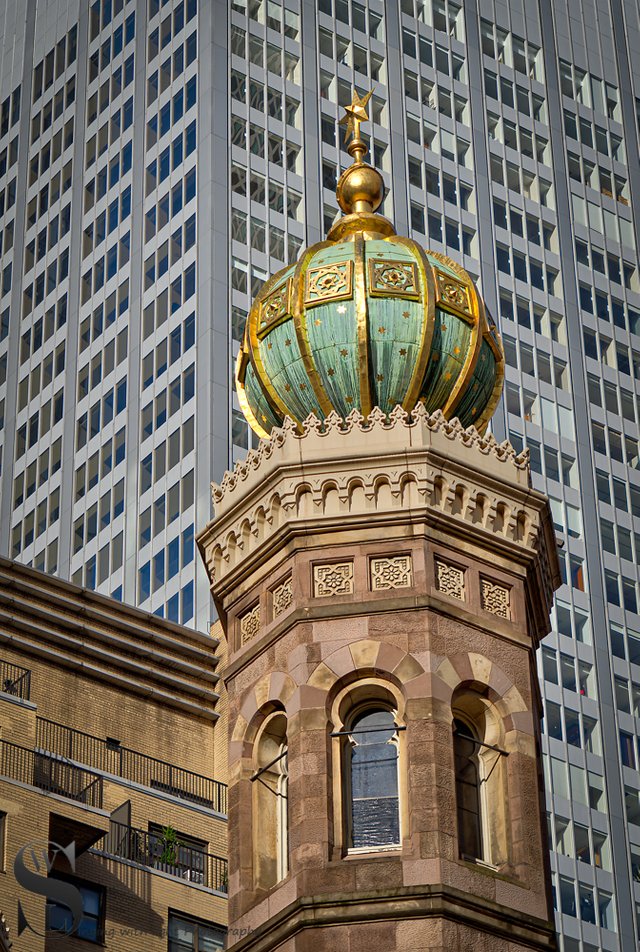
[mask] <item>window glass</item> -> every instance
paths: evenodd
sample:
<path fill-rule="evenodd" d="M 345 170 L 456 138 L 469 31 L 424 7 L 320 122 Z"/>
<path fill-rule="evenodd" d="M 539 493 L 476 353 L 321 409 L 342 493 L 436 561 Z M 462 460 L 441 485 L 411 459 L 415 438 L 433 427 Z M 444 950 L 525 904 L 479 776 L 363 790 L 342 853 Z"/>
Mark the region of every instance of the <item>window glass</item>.
<path fill-rule="evenodd" d="M 457 719 L 454 722 L 454 749 L 459 848 L 461 856 L 472 859 L 481 858 L 483 854 L 480 785 L 480 770 L 478 760 L 478 742 L 469 726 L 463 720 Z"/>
<path fill-rule="evenodd" d="M 104 890 L 98 886 L 86 883 L 75 883 L 82 897 L 83 916 L 75 933 L 77 937 L 97 944 L 102 942 L 104 921 Z M 68 935 L 73 925 L 73 917 L 70 909 L 65 905 L 49 899 L 46 906 L 46 915 L 47 929 Z"/>
<path fill-rule="evenodd" d="M 213 952 L 224 948 L 225 936 L 225 931 L 214 926 L 184 917 L 170 914 L 169 919 L 169 939 L 168 952 Z"/>
<path fill-rule="evenodd" d="M 397 733 L 393 716 L 388 710 L 368 711 L 354 719 L 350 728 L 349 740 L 351 793 L 351 847 L 355 849 L 367 849 L 400 844 L 398 781 L 398 750 Z"/>

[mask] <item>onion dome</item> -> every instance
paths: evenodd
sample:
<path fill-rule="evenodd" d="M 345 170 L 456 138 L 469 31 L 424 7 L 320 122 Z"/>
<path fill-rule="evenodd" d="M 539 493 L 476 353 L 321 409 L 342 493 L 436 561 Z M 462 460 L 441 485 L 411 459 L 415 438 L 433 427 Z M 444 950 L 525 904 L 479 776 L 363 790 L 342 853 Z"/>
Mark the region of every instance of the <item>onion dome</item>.
<path fill-rule="evenodd" d="M 265 283 L 251 306 L 236 369 L 236 386 L 242 410 L 255 432 L 264 438 L 289 415 L 299 426 L 311 412 L 323 420 L 333 411 L 343 418 L 356 408 L 366 417 L 376 405 L 387 415 L 398 404 L 408 412 L 421 402 L 429 413 L 440 409 L 447 419 L 458 417 L 464 427 L 472 424 L 483 433 L 501 397 L 504 373 L 504 352 L 495 324 L 487 318 L 482 299 L 468 273 L 449 257 L 424 249 L 414 240 L 397 235 L 390 221 L 376 213 L 385 193 L 381 174 L 363 161 L 368 148 L 360 136 L 360 122 L 365 120 L 369 94 L 361 99 L 355 94 L 343 120 L 352 139 L 347 149 L 355 161 L 340 177 L 336 194 L 344 216 L 335 222 L 325 240 L 305 249 L 297 262 L 282 269 Z"/>

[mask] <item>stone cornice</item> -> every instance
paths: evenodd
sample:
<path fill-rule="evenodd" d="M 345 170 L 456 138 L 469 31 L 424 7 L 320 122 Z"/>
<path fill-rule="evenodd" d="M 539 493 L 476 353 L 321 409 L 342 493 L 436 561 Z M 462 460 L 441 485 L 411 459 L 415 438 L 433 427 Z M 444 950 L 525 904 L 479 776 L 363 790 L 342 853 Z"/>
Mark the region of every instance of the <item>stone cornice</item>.
<path fill-rule="evenodd" d="M 527 449 L 518 455 L 508 440 L 498 444 L 492 434 L 483 436 L 472 426 L 465 429 L 457 418 L 448 421 L 440 410 L 428 415 L 423 405 L 419 403 L 409 415 L 399 405 L 387 416 L 376 407 L 366 420 L 356 409 L 344 420 L 333 411 L 323 422 L 311 413 L 300 432 L 291 418 L 286 418 L 282 427 L 273 429 L 269 438 L 261 440 L 256 450 L 250 450 L 245 459 L 237 462 L 232 470 L 225 473 L 220 484 L 212 483 L 212 499 L 217 519 L 225 513 L 241 493 L 243 497 L 252 488 L 261 484 L 270 468 L 267 463 L 275 454 L 278 466 L 293 462 L 325 462 L 336 457 L 356 461 L 389 455 L 391 441 L 400 452 L 428 447 L 441 450 L 446 457 L 452 455 L 449 445 L 453 441 L 460 447 L 475 448 L 492 471 L 494 462 L 506 464 L 521 485 L 529 486 L 529 454 Z M 509 478 L 503 468 L 497 467 L 496 474 Z"/>
<path fill-rule="evenodd" d="M 366 421 L 355 411 L 345 422 L 333 414 L 323 423 L 310 416 L 300 434 L 289 421 L 213 487 L 216 517 L 197 539 L 212 583 L 212 591 L 219 605 L 237 583 L 286 542 L 323 532 L 358 531 L 425 524 L 481 547 L 486 554 L 502 553 L 533 576 L 541 605 L 531 604 L 536 630 L 546 635 L 552 595 L 560 580 L 553 526 L 546 497 L 529 486 L 528 454 L 517 454 L 507 441 L 499 445 L 493 436 L 481 437 L 473 427 L 465 430 L 457 420 L 448 422 L 440 411 L 429 416 L 420 404 L 410 417 L 398 406 L 388 419 L 378 410 Z"/>
<path fill-rule="evenodd" d="M 556 947 L 554 924 L 523 913 L 518 913 L 489 899 L 480 900 L 468 893 L 455 888 L 441 885 L 426 885 L 347 894 L 321 895 L 296 900 L 233 944 L 233 952 L 269 952 L 282 946 L 287 940 L 303 931 L 362 922 L 444 919 L 517 945 L 525 945 L 532 949 L 553 951 Z"/>

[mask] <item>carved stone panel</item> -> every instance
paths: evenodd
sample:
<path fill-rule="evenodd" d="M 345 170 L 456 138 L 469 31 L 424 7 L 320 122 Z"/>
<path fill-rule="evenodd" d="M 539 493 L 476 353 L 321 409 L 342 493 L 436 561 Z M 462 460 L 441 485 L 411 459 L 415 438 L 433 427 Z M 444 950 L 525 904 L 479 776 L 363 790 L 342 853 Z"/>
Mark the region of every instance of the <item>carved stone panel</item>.
<path fill-rule="evenodd" d="M 240 624 L 241 642 L 243 645 L 257 635 L 260 629 L 261 621 L 260 605 L 256 604 L 253 608 L 246 612 L 240 619 Z"/>
<path fill-rule="evenodd" d="M 277 617 L 289 608 L 293 600 L 292 577 L 291 575 L 272 591 L 273 617 Z"/>
<path fill-rule="evenodd" d="M 507 619 L 511 618 L 510 595 L 510 588 L 485 578 L 481 578 L 481 603 L 484 610 L 500 617 Z"/>
<path fill-rule="evenodd" d="M 464 570 L 441 559 L 435 559 L 436 581 L 436 586 L 437 590 L 451 597 L 464 601 L 465 599 L 465 575 Z"/>
<path fill-rule="evenodd" d="M 354 589 L 353 561 L 328 564 L 314 565 L 313 569 L 314 597 L 325 597 L 336 595 L 352 594 Z"/>
<path fill-rule="evenodd" d="M 413 583 L 412 574 L 412 560 L 410 555 L 400 556 L 378 557 L 370 559 L 370 582 L 372 591 L 411 587 Z"/>

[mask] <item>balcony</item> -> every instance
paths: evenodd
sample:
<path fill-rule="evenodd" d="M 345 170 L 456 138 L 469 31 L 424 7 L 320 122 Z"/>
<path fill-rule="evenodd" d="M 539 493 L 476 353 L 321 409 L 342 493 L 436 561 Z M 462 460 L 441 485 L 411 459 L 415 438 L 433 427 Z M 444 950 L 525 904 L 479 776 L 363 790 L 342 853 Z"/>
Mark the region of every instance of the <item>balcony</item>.
<path fill-rule="evenodd" d="M 0 661 L 0 691 L 26 701 L 30 701 L 31 671 L 5 661 Z"/>
<path fill-rule="evenodd" d="M 43 718 L 37 718 L 36 747 L 75 762 L 87 765 L 106 774 L 110 774 L 224 814 L 227 809 L 227 788 L 225 784 L 125 747 L 116 740 L 102 739 Z"/>
<path fill-rule="evenodd" d="M 103 780 L 100 776 L 57 758 L 4 741 L 0 742 L 0 775 L 89 806 L 99 808 L 103 807 Z"/>
<path fill-rule="evenodd" d="M 156 832 L 149 832 L 118 823 L 112 822 L 108 833 L 94 845 L 91 851 L 107 858 L 130 862 L 136 865 L 157 871 L 183 881 L 226 894 L 227 890 L 227 860 L 212 854 L 206 853 L 203 849 L 183 844 L 179 841 L 167 841 Z"/>

